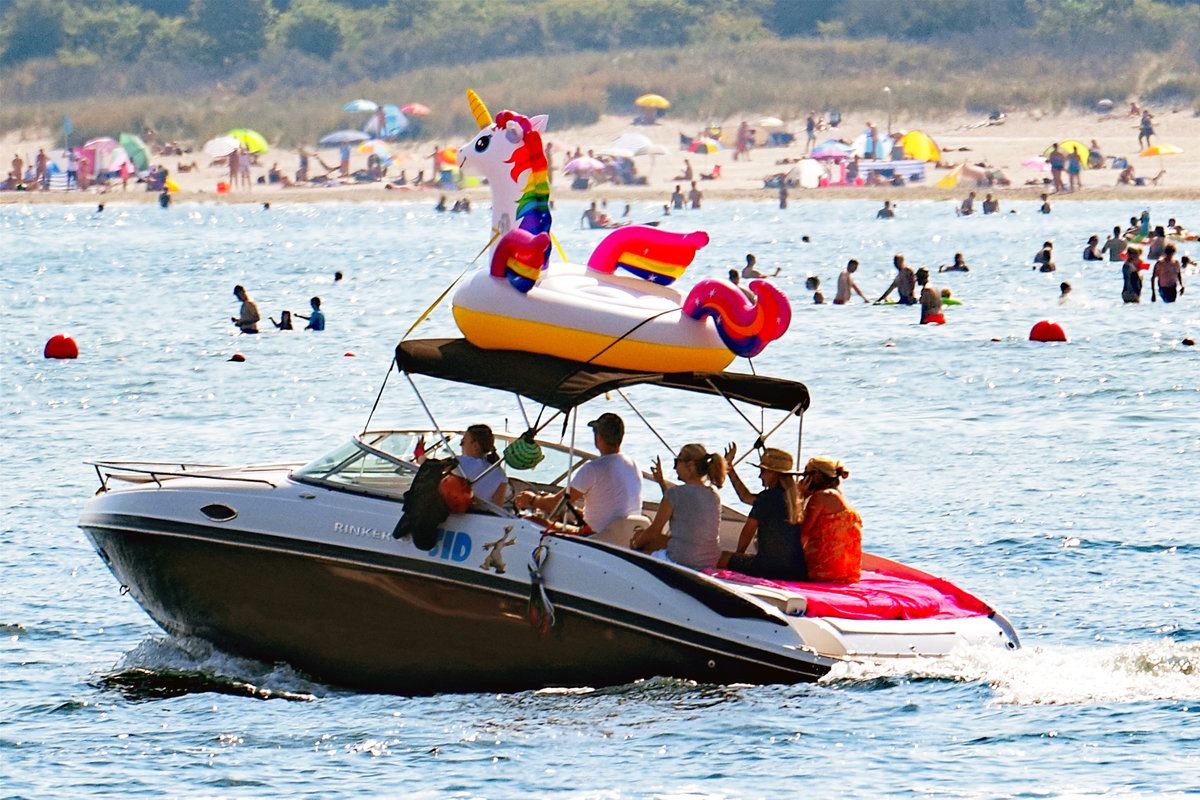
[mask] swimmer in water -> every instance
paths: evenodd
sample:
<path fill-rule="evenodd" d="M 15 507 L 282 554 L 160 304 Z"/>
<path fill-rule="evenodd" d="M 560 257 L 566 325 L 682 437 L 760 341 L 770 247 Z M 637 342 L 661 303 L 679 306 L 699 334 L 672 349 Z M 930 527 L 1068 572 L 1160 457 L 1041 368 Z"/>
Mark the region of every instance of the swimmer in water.
<path fill-rule="evenodd" d="M 954 258 L 954 263 L 950 265 L 945 265 L 939 266 L 939 272 L 962 271 L 964 272 L 969 271 L 969 267 L 965 263 L 962 253 L 955 253 Z"/>

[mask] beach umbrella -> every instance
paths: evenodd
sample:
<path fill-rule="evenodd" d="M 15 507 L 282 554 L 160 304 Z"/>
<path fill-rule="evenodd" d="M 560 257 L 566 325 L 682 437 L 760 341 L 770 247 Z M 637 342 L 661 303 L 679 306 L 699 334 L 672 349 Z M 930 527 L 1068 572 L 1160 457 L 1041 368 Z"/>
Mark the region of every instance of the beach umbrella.
<path fill-rule="evenodd" d="M 853 154 L 853 150 L 851 146 L 837 140 L 829 139 L 816 146 L 810 155 L 811 158 L 822 160 L 832 160 L 849 158 Z"/>
<path fill-rule="evenodd" d="M 202 152 L 213 157 L 221 157 L 226 156 L 238 149 L 241 143 L 237 138 L 230 136 L 219 136 L 211 139 L 204 143 L 202 147 Z"/>
<path fill-rule="evenodd" d="M 615 138 L 611 143 L 615 147 L 633 152 L 643 147 L 653 143 L 649 137 L 643 134 L 635 132 L 626 132 Z"/>
<path fill-rule="evenodd" d="M 930 162 L 936 162 L 941 160 L 941 151 L 932 138 L 920 130 L 912 130 L 901 136 L 898 142 L 906 158 Z"/>
<path fill-rule="evenodd" d="M 147 147 L 143 141 L 138 136 L 128 133 L 122 133 L 119 137 L 120 146 L 124 149 L 131 162 L 136 166 L 139 171 L 144 170 L 149 168 L 149 152 Z"/>
<path fill-rule="evenodd" d="M 724 150 L 724 146 L 720 142 L 710 138 L 699 138 L 692 142 L 687 148 L 689 152 L 707 154 Z"/>
<path fill-rule="evenodd" d="M 1081 159 L 1083 167 L 1087 168 L 1090 153 L 1090 149 L 1080 141 L 1071 139 L 1059 143 L 1059 147 L 1064 154 L 1069 156 L 1073 150 L 1077 150 Z M 1053 151 L 1053 144 L 1042 153 L 1043 157 L 1048 158 Z"/>
<path fill-rule="evenodd" d="M 166 178 L 164 182 L 164 188 L 168 191 L 175 192 L 179 192 L 180 188 L 178 184 L 172 179 Z"/>
<path fill-rule="evenodd" d="M 670 102 L 660 94 L 650 94 L 644 94 L 640 96 L 634 101 L 634 105 L 644 108 L 665 109 L 670 107 Z"/>
<path fill-rule="evenodd" d="M 1160 156 L 1160 168 L 1163 163 L 1161 157 L 1167 155 L 1183 154 L 1183 148 L 1168 144 L 1160 144 L 1149 147 L 1138 155 L 1146 157 L 1153 156 Z"/>
<path fill-rule="evenodd" d="M 457 151 L 457 147 L 449 147 L 441 149 L 437 153 L 437 158 L 440 163 L 457 168 L 458 162 Z"/>
<path fill-rule="evenodd" d="M 594 149 L 593 152 L 600 155 L 610 156 L 616 158 L 632 158 L 634 154 L 632 150 L 612 145 L 606 145 Z"/>
<path fill-rule="evenodd" d="M 379 139 L 372 139 L 372 140 L 361 142 L 358 146 L 358 152 L 366 154 L 373 155 L 387 162 L 392 161 L 390 147 L 388 143 Z"/>
<path fill-rule="evenodd" d="M 136 165 L 131 161 L 124 148 L 118 147 L 111 152 L 109 160 L 107 164 L 104 168 L 106 172 L 119 172 L 123 178 L 127 178 L 131 175 L 137 172 Z"/>
<path fill-rule="evenodd" d="M 356 99 L 346 104 L 342 110 L 346 113 L 371 113 L 378 110 L 378 106 L 375 102 L 365 99 Z"/>
<path fill-rule="evenodd" d="M 602 171 L 607 167 L 604 163 L 598 159 L 587 156 L 582 156 L 568 161 L 561 170 L 565 173 L 583 174 Z"/>
<path fill-rule="evenodd" d="M 431 113 L 430 108 L 420 102 L 414 102 L 400 108 L 401 112 L 407 115 L 414 116 L 425 116 Z"/>
<path fill-rule="evenodd" d="M 84 143 L 83 148 L 93 150 L 98 153 L 105 154 L 109 153 L 116 149 L 119 145 L 118 141 L 110 137 L 96 137 Z"/>
<path fill-rule="evenodd" d="M 651 143 L 638 148 L 632 152 L 634 156 L 650 156 L 667 155 L 669 151 L 665 146 L 659 144 Z"/>
<path fill-rule="evenodd" d="M 365 141 L 371 138 L 368 134 L 362 131 L 352 130 L 341 130 L 326 135 L 318 141 L 318 145 L 322 147 L 335 147 L 346 144 Z"/>
<path fill-rule="evenodd" d="M 231 137 L 237 140 L 241 145 L 245 147 L 248 153 L 255 154 L 266 154 L 269 150 L 269 146 L 265 138 L 259 133 L 250 129 L 234 129 L 227 132 L 225 136 Z"/>
<path fill-rule="evenodd" d="M 769 128 L 779 128 L 784 127 L 785 123 L 777 117 L 770 116 L 766 116 L 760 118 L 754 122 L 754 127 Z"/>

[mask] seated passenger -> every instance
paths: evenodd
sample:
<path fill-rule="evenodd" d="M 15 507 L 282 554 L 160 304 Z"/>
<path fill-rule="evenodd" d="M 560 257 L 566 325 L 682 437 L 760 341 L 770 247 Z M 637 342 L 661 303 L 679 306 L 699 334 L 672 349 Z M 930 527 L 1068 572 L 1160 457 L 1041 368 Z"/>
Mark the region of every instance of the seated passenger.
<path fill-rule="evenodd" d="M 641 474 L 635 461 L 620 450 L 624 434 L 624 423 L 620 416 L 608 411 L 587 424 L 593 429 L 595 447 L 601 455 L 582 465 L 575 474 L 570 489 L 570 503 L 583 503 L 583 513 L 596 538 L 611 543 L 628 543 L 634 520 L 647 521 L 642 515 Z M 534 509 L 551 513 L 564 498 L 566 489 L 553 494 L 537 494 L 533 492 L 522 492 L 513 499 L 518 510 Z"/>
<path fill-rule="evenodd" d="M 808 579 L 799 525 L 803 512 L 791 455 L 777 448 L 766 448 L 758 465 L 764 490 L 756 495 L 749 492 L 732 467 L 737 447 L 731 444 L 724 455 L 729 465 L 729 475 L 739 498 L 753 504 L 738 541 L 736 552 L 723 551 L 718 565 L 748 575 L 774 580 L 803 581 Z M 752 557 L 745 552 L 754 539 L 757 539 L 757 553 Z"/>
<path fill-rule="evenodd" d="M 462 454 L 458 459 L 460 469 L 465 477 L 472 483 L 474 496 L 501 506 L 506 498 L 509 486 L 495 447 L 494 435 L 490 427 L 484 424 L 477 424 L 469 427 L 463 435 L 461 444 Z"/>
<path fill-rule="evenodd" d="M 725 483 L 726 465 L 721 455 L 707 452 L 702 444 L 688 444 L 681 449 L 673 464 L 681 485 L 667 486 L 660 462 L 657 458 L 650 472 L 663 490 L 663 497 L 653 522 L 647 527 L 638 530 L 631 541 L 631 547 L 649 553 L 665 548 L 667 560 L 699 570 L 716 567 L 720 558 L 719 531 L 721 516 L 721 501 L 717 489 Z M 670 535 L 663 534 L 669 521 Z"/>
<path fill-rule="evenodd" d="M 805 509 L 801 527 L 801 538 L 809 580 L 814 582 L 851 583 L 860 580 L 862 551 L 861 544 L 862 520 L 855 510 L 846 503 L 839 490 L 840 480 L 849 476 L 848 471 L 839 463 L 827 458 L 813 458 L 807 462 L 799 488 L 801 495 L 805 500 Z"/>

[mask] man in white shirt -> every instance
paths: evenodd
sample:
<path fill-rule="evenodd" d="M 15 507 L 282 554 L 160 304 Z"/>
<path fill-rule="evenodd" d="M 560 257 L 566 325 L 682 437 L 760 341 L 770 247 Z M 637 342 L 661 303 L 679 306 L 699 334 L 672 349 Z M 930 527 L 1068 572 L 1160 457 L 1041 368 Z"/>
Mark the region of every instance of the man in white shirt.
<path fill-rule="evenodd" d="M 595 446 L 601 455 L 581 466 L 574 476 L 570 490 L 571 503 L 584 503 L 583 511 L 589 526 L 607 540 L 606 529 L 615 525 L 623 525 L 628 517 L 642 515 L 641 489 L 642 485 L 640 470 L 635 461 L 620 450 L 624 432 L 624 421 L 615 413 L 605 413 L 587 424 L 593 428 Z M 523 492 L 514 499 L 517 509 L 533 508 L 546 512 L 552 511 L 563 498 L 565 489 L 553 494 L 536 495 L 531 492 Z"/>

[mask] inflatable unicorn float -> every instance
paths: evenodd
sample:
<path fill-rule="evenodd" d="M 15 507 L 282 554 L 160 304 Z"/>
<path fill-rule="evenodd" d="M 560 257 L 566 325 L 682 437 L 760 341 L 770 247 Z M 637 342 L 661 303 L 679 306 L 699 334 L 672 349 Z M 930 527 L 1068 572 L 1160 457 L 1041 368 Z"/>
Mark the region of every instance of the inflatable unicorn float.
<path fill-rule="evenodd" d="M 647 226 L 628 226 L 613 231 L 596 248 L 585 265 L 549 262 L 552 249 L 548 165 L 541 136 L 547 117 L 530 118 L 505 110 L 493 119 L 476 94 L 468 89 L 469 106 L 482 130 L 459 150 L 459 167 L 466 173 L 486 178 L 493 191 L 493 225 L 490 268 L 475 271 L 454 295 L 452 305 L 456 323 L 468 341 L 484 349 L 519 349 L 612 367 L 653 372 L 721 371 L 737 356 L 752 357 L 787 330 L 792 312 L 784 294 L 768 281 L 754 280 L 748 286 L 758 299 L 753 303 L 739 288 L 724 280 L 704 279 L 685 295 L 672 286 L 708 241 L 706 232 L 674 233 Z"/>

